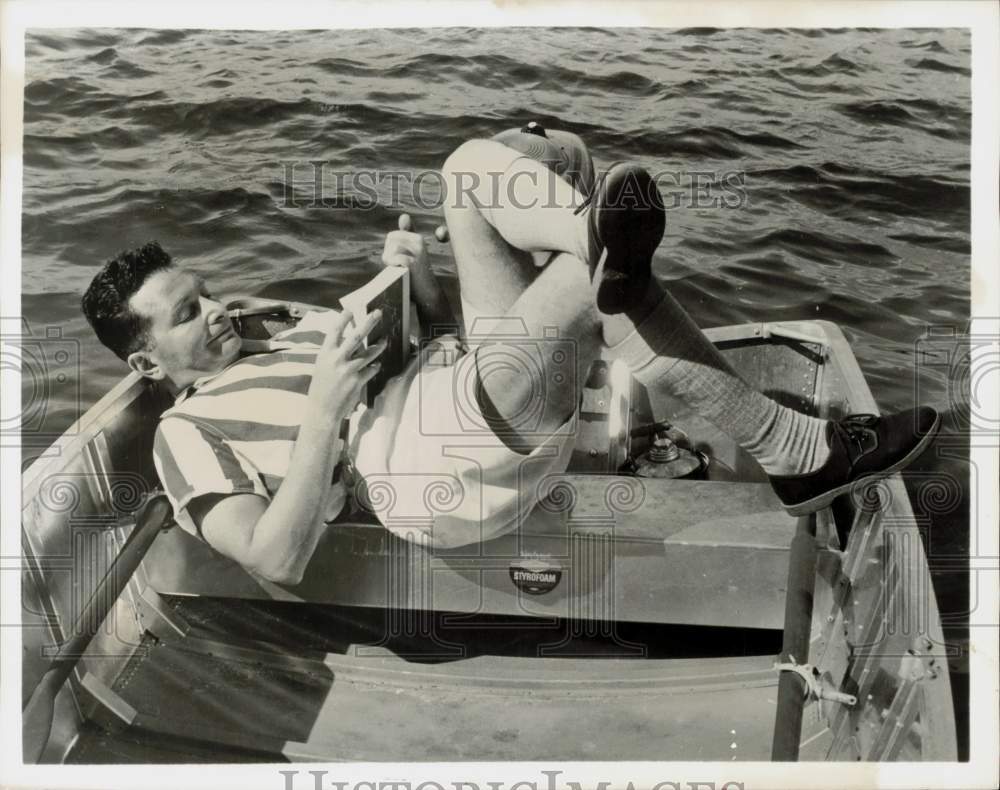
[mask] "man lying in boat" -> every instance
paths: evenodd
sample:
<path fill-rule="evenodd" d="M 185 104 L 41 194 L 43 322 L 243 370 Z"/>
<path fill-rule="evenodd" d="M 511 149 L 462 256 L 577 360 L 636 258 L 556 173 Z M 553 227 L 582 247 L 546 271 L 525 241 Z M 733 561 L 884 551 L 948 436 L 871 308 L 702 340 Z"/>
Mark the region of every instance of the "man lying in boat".
<path fill-rule="evenodd" d="M 855 416 L 831 423 L 785 408 L 745 384 L 651 272 L 651 260 L 665 229 L 664 207 L 648 172 L 631 164 L 615 164 L 595 185 L 590 157 L 578 136 L 534 130 L 463 143 L 447 160 L 442 172 L 450 191 L 445 210 L 457 268 L 465 323 L 476 331 L 466 349 L 447 339 L 427 345 L 368 408 L 357 408 L 360 390 L 377 368 L 381 346 L 362 347 L 376 316 L 355 327 L 347 314 L 313 312 L 283 337 L 284 349 L 246 355 L 225 310 L 195 274 L 175 264 L 155 242 L 111 260 L 95 278 L 83 299 L 83 309 L 100 339 L 140 375 L 164 383 L 178 398 L 159 421 L 154 448 L 156 466 L 180 525 L 254 572 L 279 583 L 299 582 L 322 534 L 345 504 L 342 462 L 353 465 L 352 478 L 365 480 L 371 504 L 384 526 L 405 538 L 447 547 L 483 541 L 515 528 L 537 502 L 537 481 L 566 469 L 574 442 L 572 426 L 586 374 L 603 349 L 624 362 L 642 385 L 667 388 L 740 444 L 765 469 L 781 502 L 794 514 L 819 510 L 859 480 L 900 470 L 926 447 L 938 424 L 937 412 L 925 407 L 885 417 Z M 411 268 L 413 294 L 425 327 L 448 322 L 447 307 L 428 264 L 423 238 L 405 226 L 386 237 L 383 263 Z M 533 342 L 509 336 L 511 319 Z"/>

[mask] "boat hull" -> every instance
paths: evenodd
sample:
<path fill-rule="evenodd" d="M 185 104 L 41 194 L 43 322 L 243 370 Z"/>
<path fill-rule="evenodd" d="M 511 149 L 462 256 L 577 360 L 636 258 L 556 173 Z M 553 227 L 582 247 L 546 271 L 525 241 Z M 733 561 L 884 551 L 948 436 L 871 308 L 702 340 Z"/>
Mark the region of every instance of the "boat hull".
<path fill-rule="evenodd" d="M 445 552 L 395 538 L 371 520 L 348 521 L 331 530 L 298 588 L 279 587 L 253 577 L 175 526 L 161 533 L 57 700 L 56 727 L 42 761 L 96 760 L 108 750 L 164 760 L 326 759 L 768 759 L 778 676 L 772 655 L 653 658 L 640 642 L 619 636 L 618 625 L 644 623 L 715 629 L 780 629 L 792 520 L 783 514 L 758 467 L 729 438 L 662 393 L 648 393 L 653 415 L 680 425 L 714 461 L 706 481 L 669 481 L 571 473 L 547 482 L 564 493 L 547 498 L 518 533 L 470 548 Z M 818 561 L 809 662 L 835 688 L 857 695 L 857 705 L 807 703 L 801 759 L 955 759 L 955 730 L 941 627 L 916 521 L 898 475 L 857 501 L 846 495 L 818 518 Z M 26 699 L 49 665 L 44 648 L 64 641 L 95 584 L 131 530 L 128 514 L 157 485 L 150 458 L 152 429 L 165 398 L 131 376 L 99 403 L 24 477 L 23 686 Z M 415 628 L 441 651 L 418 662 L 389 650 L 393 634 L 341 649 L 304 650 L 288 632 L 213 630 L 183 612 L 188 604 L 215 600 L 232 612 L 256 601 L 296 607 L 317 604 L 392 612 L 444 612 L 499 628 L 502 618 L 521 617 L 514 626 L 575 623 L 620 650 L 599 660 L 567 657 L 562 637 L 535 639 L 530 656 L 470 654 L 451 634 L 428 634 L 421 618 L 389 617 L 390 629 Z M 743 377 L 780 401 L 823 417 L 876 409 L 871 394 L 840 330 L 824 321 L 725 327 L 707 332 Z M 270 713 L 279 702 L 295 714 L 279 720 Z"/>

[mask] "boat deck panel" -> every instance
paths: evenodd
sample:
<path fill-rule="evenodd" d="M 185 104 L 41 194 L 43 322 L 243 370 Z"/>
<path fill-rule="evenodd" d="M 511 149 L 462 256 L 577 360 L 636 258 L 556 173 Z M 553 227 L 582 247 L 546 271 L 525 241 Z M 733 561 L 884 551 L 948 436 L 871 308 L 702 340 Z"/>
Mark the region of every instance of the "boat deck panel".
<path fill-rule="evenodd" d="M 330 530 L 319 545 L 300 585 L 284 588 L 255 578 L 177 528 L 160 536 L 144 564 L 150 585 L 162 594 L 203 595 L 234 598 L 271 598 L 346 605 L 631 621 L 780 629 L 784 593 L 782 585 L 795 521 L 782 510 L 768 484 L 677 480 L 648 480 L 594 475 L 563 475 L 550 478 L 550 484 L 562 492 L 558 508 L 550 501 L 537 508 L 517 533 L 450 551 L 434 550 L 400 539 L 376 523 L 343 523 Z M 539 558 L 562 574 L 552 591 L 535 596 L 519 589 L 512 580 L 511 567 L 526 558 Z"/>
<path fill-rule="evenodd" d="M 723 659 L 626 660 L 557 659 L 484 656 L 456 663 L 422 665 L 385 653 L 370 655 L 297 655 L 258 645 L 221 644 L 194 635 L 174 643 L 159 643 L 136 653 L 114 690 L 139 711 L 138 728 L 111 736 L 125 747 L 153 733 L 170 740 L 196 735 L 232 752 L 231 760 L 248 759 L 276 750 L 289 759 L 426 761 L 440 760 L 612 760 L 651 759 L 651 743 L 661 739 L 664 757 L 681 755 L 694 760 L 762 760 L 769 754 L 777 680 L 769 656 Z M 82 745 L 71 761 L 84 761 L 95 751 Z"/>

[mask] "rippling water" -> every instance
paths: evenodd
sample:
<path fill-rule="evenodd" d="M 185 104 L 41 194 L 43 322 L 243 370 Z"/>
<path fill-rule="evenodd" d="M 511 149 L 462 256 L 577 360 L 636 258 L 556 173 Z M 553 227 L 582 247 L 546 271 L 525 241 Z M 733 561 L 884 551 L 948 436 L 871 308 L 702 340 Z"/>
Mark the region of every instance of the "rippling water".
<path fill-rule="evenodd" d="M 395 226 L 395 210 L 294 209 L 282 205 L 284 162 L 326 159 L 332 170 L 391 168 L 409 171 L 438 167 L 459 142 L 531 120 L 582 134 L 600 167 L 619 159 L 636 159 L 655 171 L 675 173 L 678 186 L 654 268 L 702 325 L 815 317 L 841 324 L 883 409 L 913 402 L 914 342 L 929 324 L 964 324 L 970 313 L 970 39 L 963 30 L 760 30 L 433 29 L 425 30 L 231 32 L 154 30 L 46 31 L 28 35 L 24 118 L 23 311 L 36 335 L 53 326 L 80 345 L 80 405 L 88 407 L 124 373 L 123 365 L 96 344 L 79 313 L 79 297 L 98 265 L 118 251 L 157 238 L 177 258 L 202 270 L 222 293 L 267 293 L 323 302 L 364 281 L 376 268 L 383 233 Z M 704 207 L 692 199 L 691 181 L 741 173 L 745 200 L 737 208 Z M 74 386 L 63 387 L 51 376 L 44 428 L 58 433 L 77 413 Z M 927 403 L 949 407 L 945 376 L 929 375 L 920 393 Z M 443 246 L 433 244 L 434 264 L 454 292 L 454 269 Z M 436 213 L 410 206 L 420 229 L 431 230 Z M 38 391 L 25 381 L 26 399 Z"/>
<path fill-rule="evenodd" d="M 48 31 L 28 36 L 25 98 L 23 256 L 24 313 L 35 330 L 54 323 L 81 344 L 83 406 L 91 404 L 124 370 L 94 342 L 78 314 L 78 297 L 98 265 L 119 250 L 156 237 L 177 257 L 203 270 L 221 291 L 244 292 L 269 288 L 304 297 L 331 296 L 366 279 L 375 266 L 382 234 L 395 224 L 390 210 L 302 209 L 282 207 L 284 165 L 288 161 L 327 160 L 330 171 L 369 168 L 417 170 L 437 167 L 458 143 L 531 119 L 577 132 L 588 141 L 599 167 L 624 157 L 675 175 L 667 235 L 654 265 L 703 326 L 752 320 L 822 317 L 843 325 L 883 409 L 911 402 L 912 343 L 929 323 L 963 322 L 969 315 L 969 37 L 958 30 L 430 30 L 245 32 L 152 30 Z M 700 206 L 691 184 L 743 172 L 745 204 L 735 209 Z M 49 428 L 63 427 L 73 410 L 53 381 Z M 454 271 L 444 248 L 434 244 L 436 267 L 449 278 Z"/>

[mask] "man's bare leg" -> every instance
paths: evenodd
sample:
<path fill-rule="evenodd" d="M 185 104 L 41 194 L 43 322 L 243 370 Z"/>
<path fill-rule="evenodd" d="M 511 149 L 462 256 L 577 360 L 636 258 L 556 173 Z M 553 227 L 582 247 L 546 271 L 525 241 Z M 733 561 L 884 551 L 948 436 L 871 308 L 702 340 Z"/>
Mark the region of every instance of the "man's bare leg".
<path fill-rule="evenodd" d="M 600 320 L 595 309 L 586 266 L 570 254 L 558 256 L 541 272 L 535 267 L 530 251 L 514 247 L 485 219 L 480 199 L 448 200 L 445 212 L 458 271 L 463 302 L 473 307 L 479 316 L 505 320 L 498 325 L 491 319 L 489 333 L 475 337 L 483 411 L 500 437 L 518 450 L 529 451 L 561 427 L 576 409 L 581 385 L 603 344 Z M 455 167 L 470 168 L 475 164 L 467 147 L 463 156 L 451 158 L 444 168 L 446 175 L 456 180 Z M 488 143 L 503 158 L 495 165 L 507 168 L 502 159 L 516 160 L 520 155 L 500 144 Z M 583 200 L 567 183 L 557 179 L 565 187 L 563 200 Z M 492 165 L 480 159 L 476 167 Z M 467 331 L 476 331 L 466 320 Z M 564 354 L 568 347 L 572 352 L 568 359 Z"/>
<path fill-rule="evenodd" d="M 475 314 L 490 317 L 503 317 L 536 277 L 539 272 L 534 265 L 531 253 L 512 246 L 485 220 L 479 210 L 470 203 L 455 205 L 448 203 L 445 212 L 459 278 L 463 309 L 470 306 Z M 466 332 L 474 332 L 470 316 L 465 317 Z"/>
<path fill-rule="evenodd" d="M 565 367 L 553 363 L 552 356 L 538 351 L 534 365 L 510 365 L 511 345 L 499 333 L 479 349 L 477 358 L 486 416 L 493 418 L 528 450 L 537 442 L 519 432 L 518 416 L 544 412 L 537 430 L 540 439 L 559 427 L 574 410 L 582 382 L 605 341 L 645 384 L 665 387 L 695 406 L 705 416 L 743 445 L 770 474 L 801 473 L 824 461 L 824 422 L 784 408 L 746 384 L 728 365 L 679 304 L 652 279 L 643 298 L 622 316 L 597 313 L 583 258 L 590 253 L 585 220 L 571 211 L 584 197 L 542 165 L 496 142 L 479 140 L 463 144 L 442 168 L 450 191 L 445 213 L 450 226 L 464 301 L 523 321 L 529 338 L 541 340 L 548 329 L 577 342 L 577 373 L 573 382 L 555 383 L 566 379 Z M 564 252 L 536 279 L 527 251 L 554 250 Z M 528 366 L 538 370 L 543 379 L 526 374 Z"/>
<path fill-rule="evenodd" d="M 927 447 L 941 422 L 934 408 L 922 407 L 881 418 L 871 415 L 828 422 L 784 408 L 749 386 L 732 370 L 683 309 L 649 277 L 648 257 L 638 262 L 645 268 L 629 267 L 638 250 L 643 256 L 652 253 L 645 242 L 658 243 L 663 224 L 645 209 L 621 224 L 620 215 L 600 228 L 598 244 L 587 221 L 603 222 L 612 203 L 590 206 L 591 217 L 570 211 L 578 201 L 572 188 L 541 165 L 490 141 L 473 141 L 459 148 L 446 164 L 445 177 L 453 180 L 462 171 L 498 176 L 498 190 L 491 181 L 474 185 L 468 191 L 472 206 L 462 205 L 462 193 L 452 194 L 446 214 L 451 222 L 461 210 L 477 213 L 484 223 L 462 225 L 493 241 L 495 250 L 503 245 L 484 225 L 511 247 L 528 251 L 552 250 L 564 253 L 544 275 L 534 280 L 508 308 L 508 315 L 519 314 L 532 337 L 551 325 L 577 340 L 579 352 L 577 380 L 556 385 L 555 356 L 538 352 L 543 385 L 538 388 L 538 377 L 507 370 L 481 384 L 486 397 L 502 419 L 517 415 L 534 390 L 553 402 L 552 409 L 545 403 L 545 428 L 555 429 L 574 402 L 584 375 L 597 351 L 594 339 L 598 326 L 612 351 L 645 386 L 670 389 L 749 451 L 764 468 L 783 503 L 794 513 L 814 512 L 863 478 L 881 477 L 905 467 Z M 595 303 L 588 303 L 580 277 L 586 260 Z M 463 239 L 463 258 L 476 256 L 476 238 Z M 602 273 L 614 242 L 615 252 L 610 281 Z M 613 240 L 604 234 L 603 228 L 626 229 Z M 607 310 L 597 314 L 602 298 Z"/>

